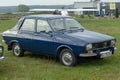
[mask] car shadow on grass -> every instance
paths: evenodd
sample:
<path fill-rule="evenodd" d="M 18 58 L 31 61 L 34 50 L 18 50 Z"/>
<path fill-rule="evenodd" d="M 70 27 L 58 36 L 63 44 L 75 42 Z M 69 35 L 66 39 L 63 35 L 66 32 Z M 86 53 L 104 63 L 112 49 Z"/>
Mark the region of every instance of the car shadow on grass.
<path fill-rule="evenodd" d="M 41 59 L 52 60 L 56 59 L 52 56 L 48 55 L 48 56 L 41 54 L 35 53 L 27 52 L 27 55 L 25 52 L 24 57 L 34 58 L 39 59 Z"/>
<path fill-rule="evenodd" d="M 111 64 L 111 59 L 110 58 L 106 58 L 102 59 L 94 57 L 89 57 L 91 58 L 81 58 L 78 60 L 78 64 L 76 65 L 80 66 L 84 66 L 82 67 L 89 66 L 101 66 L 109 64 Z"/>
<path fill-rule="evenodd" d="M 91 57 L 87 58 L 79 58 L 77 62 L 77 65 L 75 66 L 84 66 L 82 67 L 87 66 L 102 66 L 108 64 L 112 64 L 111 61 L 111 59 L 109 58 L 102 59 L 94 57 Z M 48 63 L 50 61 L 54 62 L 58 64 L 60 64 L 60 63 L 59 59 L 54 58 L 56 57 L 50 56 L 40 55 L 29 52 L 28 53 L 24 55 L 24 57 L 35 58 L 35 59 L 39 59 L 45 61 L 43 60 L 47 61 L 48 59 Z M 61 65 L 62 65 L 62 64 L 61 63 Z"/>

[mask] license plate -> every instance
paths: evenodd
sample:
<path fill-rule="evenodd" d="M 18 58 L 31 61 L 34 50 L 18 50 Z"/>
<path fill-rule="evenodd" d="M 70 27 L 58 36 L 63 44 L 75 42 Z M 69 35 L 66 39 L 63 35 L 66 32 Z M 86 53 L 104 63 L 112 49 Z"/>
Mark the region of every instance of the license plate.
<path fill-rule="evenodd" d="M 100 52 L 100 58 L 103 58 L 108 57 L 112 55 L 112 51 L 108 50 L 109 51 L 104 51 Z"/>

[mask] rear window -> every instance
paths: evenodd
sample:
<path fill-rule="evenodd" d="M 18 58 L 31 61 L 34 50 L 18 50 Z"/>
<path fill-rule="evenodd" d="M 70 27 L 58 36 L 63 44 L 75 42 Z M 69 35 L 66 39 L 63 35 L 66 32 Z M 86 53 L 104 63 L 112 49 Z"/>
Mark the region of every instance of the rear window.
<path fill-rule="evenodd" d="M 35 27 L 34 28 L 35 24 L 35 20 L 33 19 L 25 19 L 22 25 L 20 30 L 25 31 L 34 31 Z"/>

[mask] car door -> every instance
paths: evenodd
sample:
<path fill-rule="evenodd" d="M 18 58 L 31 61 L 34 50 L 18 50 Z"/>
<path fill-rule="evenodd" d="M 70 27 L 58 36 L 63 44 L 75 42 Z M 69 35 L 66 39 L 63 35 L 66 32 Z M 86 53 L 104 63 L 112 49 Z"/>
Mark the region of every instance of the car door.
<path fill-rule="evenodd" d="M 34 33 L 33 39 L 34 49 L 35 51 L 42 54 L 42 53 L 45 54 L 54 54 L 55 53 L 54 44 L 55 44 L 54 41 L 54 35 L 50 26 L 47 21 L 47 20 L 38 19 L 37 22 L 36 29 L 36 33 Z"/>
<path fill-rule="evenodd" d="M 24 50 L 32 50 L 32 39 L 35 29 L 35 19 L 29 18 L 28 18 L 24 20 L 22 25 L 21 26 L 19 31 L 17 35 L 18 37 L 19 35 L 19 39 L 18 40 L 20 44 Z"/>

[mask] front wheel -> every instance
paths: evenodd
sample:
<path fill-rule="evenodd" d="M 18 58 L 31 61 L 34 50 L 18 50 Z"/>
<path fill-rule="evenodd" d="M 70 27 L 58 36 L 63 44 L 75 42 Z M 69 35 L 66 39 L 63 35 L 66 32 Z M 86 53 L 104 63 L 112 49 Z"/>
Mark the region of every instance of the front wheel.
<path fill-rule="evenodd" d="M 60 54 L 60 61 L 63 65 L 68 66 L 75 66 L 76 62 L 77 62 L 76 59 L 75 55 L 73 54 L 71 50 L 67 49 L 63 49 Z"/>
<path fill-rule="evenodd" d="M 18 57 L 22 57 L 24 54 L 24 53 L 22 49 L 18 43 L 13 43 L 12 50 L 14 55 Z"/>

